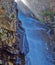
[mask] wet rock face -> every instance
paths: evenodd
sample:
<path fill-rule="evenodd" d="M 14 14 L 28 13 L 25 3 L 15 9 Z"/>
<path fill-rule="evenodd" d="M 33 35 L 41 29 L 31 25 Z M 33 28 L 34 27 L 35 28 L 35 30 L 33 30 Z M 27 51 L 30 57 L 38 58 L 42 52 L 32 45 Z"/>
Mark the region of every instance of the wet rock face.
<path fill-rule="evenodd" d="M 20 2 L 18 2 L 19 4 L 17 5 L 21 5 L 17 7 L 21 7 L 20 8 L 25 14 L 28 13 L 30 14 L 30 11 L 33 12 L 37 19 L 38 17 L 40 20 L 41 16 L 41 11 L 44 10 L 49 7 L 52 8 L 54 7 L 55 9 L 55 5 L 53 4 L 55 4 L 55 0 L 31 0 L 33 1 L 27 0 L 20 0 L 22 1 L 16 0 Z M 28 9 L 29 7 L 29 11 Z M 21 2 L 22 2 L 22 3 L 21 4 Z M 26 7 L 25 8 L 25 6 L 26 6 Z"/>

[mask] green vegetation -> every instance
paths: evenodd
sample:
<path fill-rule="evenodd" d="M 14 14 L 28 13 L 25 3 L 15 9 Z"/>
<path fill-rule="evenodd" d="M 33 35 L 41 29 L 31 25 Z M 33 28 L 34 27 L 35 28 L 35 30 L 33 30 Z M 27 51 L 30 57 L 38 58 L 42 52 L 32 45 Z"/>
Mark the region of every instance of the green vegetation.
<path fill-rule="evenodd" d="M 1 32 L 0 35 L 0 39 L 2 39 L 3 34 Z"/>
<path fill-rule="evenodd" d="M 45 15 L 50 15 L 48 16 L 53 15 L 55 14 L 55 12 L 46 10 L 47 11 L 43 11 L 42 14 Z"/>
<path fill-rule="evenodd" d="M 43 18 L 42 19 L 41 21 L 45 23 L 47 22 L 51 23 L 49 22 L 54 22 L 54 20 L 55 12 L 54 12 L 51 10 L 48 9 L 44 11 L 43 10 L 41 14 Z"/>

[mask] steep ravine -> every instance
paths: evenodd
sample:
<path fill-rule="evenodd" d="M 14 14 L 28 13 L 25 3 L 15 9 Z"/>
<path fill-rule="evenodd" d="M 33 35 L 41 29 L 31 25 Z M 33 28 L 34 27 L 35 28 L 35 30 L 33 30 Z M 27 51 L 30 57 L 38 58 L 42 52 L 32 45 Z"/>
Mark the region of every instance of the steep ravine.
<path fill-rule="evenodd" d="M 29 17 L 26 17 L 23 13 L 19 11 L 18 13 L 18 17 L 21 22 L 22 22 L 22 26 L 25 30 L 26 36 L 26 38 L 28 42 L 29 47 L 29 51 L 27 55 L 26 56 L 26 60 L 27 60 L 27 58 L 31 59 L 29 61 L 31 62 L 28 62 L 32 64 L 31 65 L 54 65 L 49 61 L 50 60 L 52 59 L 51 54 L 49 55 L 48 56 L 46 49 L 48 49 L 48 48 L 47 44 L 46 46 L 47 42 L 43 36 L 42 32 L 40 31 L 44 31 L 43 32 L 47 30 L 41 26 L 40 25 L 42 24 L 39 24 L 39 21 Z M 27 63 L 27 61 L 26 62 L 26 65 L 30 65 L 30 64 Z M 49 57 L 49 58 L 47 61 L 47 57 Z M 46 34 L 45 32 L 44 34 Z"/>
<path fill-rule="evenodd" d="M 18 7 L 17 8 L 18 8 L 18 18 L 21 22 L 22 23 L 22 26 L 24 29 L 25 30 L 26 38 L 28 42 L 28 45 L 29 45 L 29 51 L 28 54 L 27 54 L 25 59 L 26 59 L 26 65 L 53 65 L 52 60 L 53 60 L 53 58 L 51 54 L 51 52 L 48 51 L 51 51 L 52 48 L 51 48 L 51 44 L 52 43 L 49 37 L 49 36 L 46 31 L 47 29 L 45 28 L 45 26 L 42 25 L 42 23 L 40 23 L 40 21 L 36 20 L 36 19 L 32 18 L 32 16 L 30 17 L 27 16 L 27 15 L 32 15 L 32 14 L 30 10 L 28 10 L 28 8 L 25 7 L 25 3 L 24 4 L 20 3 L 20 1 L 19 2 L 17 2 Z M 37 11 L 38 12 L 36 9 L 33 10 L 31 9 L 34 14 L 37 16 L 37 14 L 35 14 L 36 12 L 35 11 Z M 27 5 L 30 6 L 30 8 L 32 8 L 30 5 Z M 20 7 L 19 4 L 20 4 Z M 31 4 L 29 3 L 29 4 Z M 36 10 L 34 11 L 34 10 Z M 25 1 L 26 2 L 26 1 Z M 28 4 L 28 3 L 27 4 Z M 24 5 L 24 6 L 23 6 Z M 50 49 L 51 48 L 51 49 Z M 25 51 L 24 51 L 25 52 Z"/>

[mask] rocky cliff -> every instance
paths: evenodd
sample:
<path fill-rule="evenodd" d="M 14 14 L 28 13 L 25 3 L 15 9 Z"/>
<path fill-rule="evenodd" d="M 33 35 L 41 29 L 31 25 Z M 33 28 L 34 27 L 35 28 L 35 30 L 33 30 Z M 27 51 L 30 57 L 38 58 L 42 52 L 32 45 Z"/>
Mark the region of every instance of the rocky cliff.
<path fill-rule="evenodd" d="M 32 12 L 36 18 L 42 19 L 40 18 L 42 18 L 41 15 L 42 17 L 41 13 L 42 11 L 48 8 L 50 8 L 55 11 L 55 0 L 31 0 L 33 1 L 27 0 L 17 0 L 18 2 L 18 8 L 20 8 L 21 12 L 22 10 L 24 14 L 28 14 L 31 15 L 30 12 Z M 19 7 L 19 5 L 20 5 L 20 6 Z M 29 9 L 29 10 L 28 11 L 28 9 Z"/>

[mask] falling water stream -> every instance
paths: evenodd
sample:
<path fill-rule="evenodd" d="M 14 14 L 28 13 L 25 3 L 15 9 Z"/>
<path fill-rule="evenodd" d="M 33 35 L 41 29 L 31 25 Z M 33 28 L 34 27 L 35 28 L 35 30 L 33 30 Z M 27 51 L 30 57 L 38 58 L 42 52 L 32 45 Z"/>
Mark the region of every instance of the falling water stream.
<path fill-rule="evenodd" d="M 47 49 L 46 42 L 44 39 L 43 34 L 42 36 L 41 31 L 46 31 L 46 30 L 42 25 L 40 22 L 40 21 L 33 19 L 35 18 L 29 17 L 27 16 L 22 13 L 23 12 L 18 9 L 19 10 L 18 13 L 18 19 L 21 21 L 22 25 L 23 29 L 24 28 L 26 36 L 26 38 L 28 42 L 29 47 L 29 51 L 27 55 L 26 56 L 26 65 L 54 65 L 49 61 L 47 60 L 46 56 L 50 57 L 49 59 L 51 59 L 51 57 L 50 55 L 46 55 L 45 51 L 46 52 L 45 48 L 46 49 Z M 18 3 L 17 2 L 17 4 L 18 4 Z M 30 14 L 31 14 L 31 13 L 30 12 Z M 28 58 L 29 58 L 29 59 L 28 60 Z"/>
<path fill-rule="evenodd" d="M 19 12 L 18 15 L 19 20 L 22 22 L 22 26 L 25 30 L 26 36 L 28 43 L 29 47 L 29 51 L 27 55 L 26 54 L 26 59 L 29 58 L 31 60 L 29 60 L 31 64 L 32 65 L 52 65 L 50 61 L 47 60 L 46 55 L 44 52 L 45 52 L 45 48 L 47 48 L 46 44 L 45 46 L 46 43 L 41 33 L 41 30 L 45 31 L 45 30 L 41 25 L 40 23 L 39 25 L 39 21 L 29 17 L 27 17 L 23 14 L 21 13 L 23 12 Z M 27 63 L 26 65 L 31 65 Z M 27 61 L 26 60 L 26 62 L 27 62 Z"/>

